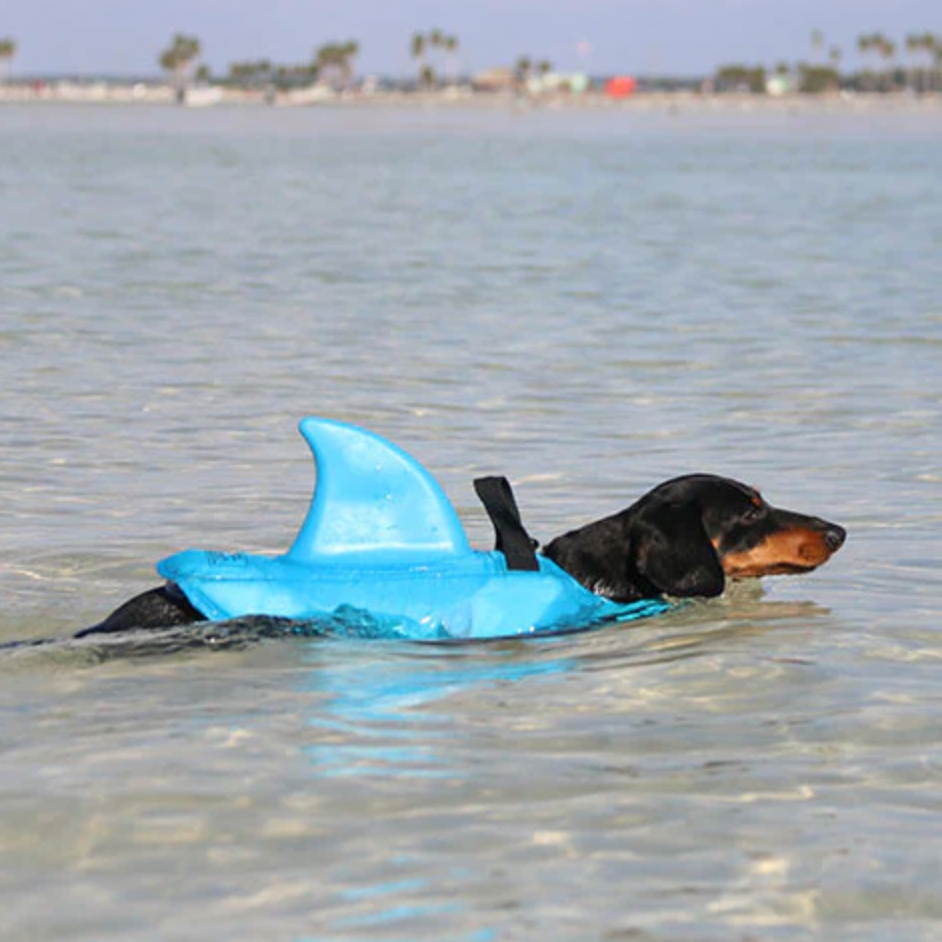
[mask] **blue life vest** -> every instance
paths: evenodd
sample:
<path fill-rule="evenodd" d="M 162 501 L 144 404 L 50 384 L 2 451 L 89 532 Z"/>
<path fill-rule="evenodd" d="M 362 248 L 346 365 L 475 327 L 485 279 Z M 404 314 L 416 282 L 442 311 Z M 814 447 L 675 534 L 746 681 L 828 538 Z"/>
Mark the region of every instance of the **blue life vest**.
<path fill-rule="evenodd" d="M 289 552 L 276 557 L 188 550 L 160 561 L 159 574 L 177 584 L 194 607 L 212 621 L 257 614 L 301 620 L 320 619 L 347 626 L 352 634 L 425 640 L 453 638 L 476 639 L 518 636 L 583 628 L 660 614 L 670 606 L 658 599 L 621 605 L 592 593 L 548 559 L 538 555 L 533 571 L 509 569 L 504 553 L 472 550 L 456 512 L 435 479 L 413 458 L 380 436 L 348 424 L 317 418 L 305 418 L 299 428 L 311 448 L 317 468 L 317 484 L 307 517 Z"/>

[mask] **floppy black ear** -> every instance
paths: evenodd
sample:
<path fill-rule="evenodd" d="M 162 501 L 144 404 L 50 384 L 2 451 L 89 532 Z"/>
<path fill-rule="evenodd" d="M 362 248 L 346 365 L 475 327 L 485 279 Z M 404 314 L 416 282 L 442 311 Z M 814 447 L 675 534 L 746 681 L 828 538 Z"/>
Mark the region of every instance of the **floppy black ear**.
<path fill-rule="evenodd" d="M 679 502 L 659 501 L 639 514 L 633 525 L 631 539 L 634 562 L 638 571 L 664 594 L 682 597 L 713 597 L 721 594 L 725 584 L 725 577 L 718 556 L 705 531 L 700 510 L 693 502 Z"/>

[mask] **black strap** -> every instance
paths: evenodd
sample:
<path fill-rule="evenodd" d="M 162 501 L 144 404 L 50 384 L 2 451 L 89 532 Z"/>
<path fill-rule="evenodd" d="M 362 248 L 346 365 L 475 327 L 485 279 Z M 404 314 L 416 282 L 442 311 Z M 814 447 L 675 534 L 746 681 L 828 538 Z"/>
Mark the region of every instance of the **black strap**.
<path fill-rule="evenodd" d="M 539 566 L 535 551 L 536 544 L 524 529 L 511 487 L 507 479 L 501 476 L 474 479 L 473 485 L 495 529 L 496 549 L 505 555 L 508 570 L 538 571 Z"/>

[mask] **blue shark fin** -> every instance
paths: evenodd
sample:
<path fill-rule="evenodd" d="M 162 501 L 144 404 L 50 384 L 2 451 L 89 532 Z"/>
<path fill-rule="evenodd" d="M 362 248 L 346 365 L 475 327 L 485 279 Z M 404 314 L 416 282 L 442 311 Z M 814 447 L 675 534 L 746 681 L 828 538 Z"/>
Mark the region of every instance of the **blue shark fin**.
<path fill-rule="evenodd" d="M 303 525 L 285 558 L 303 564 L 408 565 L 464 555 L 472 552 L 458 516 L 441 487 L 425 468 L 403 450 L 371 432 L 338 421 L 309 417 L 300 422 L 299 429 L 312 451 L 317 469 L 317 481 L 311 505 Z"/>

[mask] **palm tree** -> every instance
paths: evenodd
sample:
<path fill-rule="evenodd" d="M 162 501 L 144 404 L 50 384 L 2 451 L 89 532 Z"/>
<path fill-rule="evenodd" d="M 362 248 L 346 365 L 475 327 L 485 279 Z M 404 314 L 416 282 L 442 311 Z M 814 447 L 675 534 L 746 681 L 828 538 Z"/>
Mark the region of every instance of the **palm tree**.
<path fill-rule="evenodd" d="M 829 49 L 828 56 L 829 61 L 834 71 L 839 73 L 841 60 L 842 60 L 842 52 L 840 48 L 836 46 L 834 46 Z"/>
<path fill-rule="evenodd" d="M 417 62 L 419 69 L 419 81 L 421 85 L 424 81 L 427 67 L 424 60 L 426 48 L 426 41 L 425 36 L 421 33 L 417 32 L 412 35 L 410 50 L 412 58 Z"/>
<path fill-rule="evenodd" d="M 353 40 L 349 40 L 343 47 L 344 57 L 343 68 L 347 83 L 352 79 L 354 71 L 354 60 L 359 56 L 359 43 Z"/>
<path fill-rule="evenodd" d="M 531 92 L 530 79 L 535 69 L 535 62 L 528 56 L 522 56 L 518 58 L 515 68 L 518 92 Z"/>
<path fill-rule="evenodd" d="M 907 85 L 911 90 L 916 91 L 916 58 L 921 49 L 921 36 L 917 34 L 908 34 L 905 39 L 905 46 L 908 58 L 907 75 Z"/>
<path fill-rule="evenodd" d="M 352 40 L 342 44 L 330 43 L 322 46 L 316 51 L 314 66 L 321 77 L 328 77 L 344 86 L 348 85 L 353 75 L 353 65 L 352 60 L 358 55 L 359 49 L 358 44 Z"/>
<path fill-rule="evenodd" d="M 14 39 L 7 37 L 0 40 L 0 84 L 6 81 L 10 67 L 17 51 L 17 44 Z"/>
<path fill-rule="evenodd" d="M 820 55 L 824 47 L 825 39 L 823 32 L 819 29 L 814 29 L 811 34 L 812 59 L 817 64 L 820 58 Z"/>
<path fill-rule="evenodd" d="M 452 34 L 444 38 L 443 43 L 447 55 L 448 61 L 447 72 L 453 83 L 457 81 L 458 75 L 457 53 L 459 48 L 458 38 Z"/>
<path fill-rule="evenodd" d="M 929 84 L 930 90 L 934 90 L 937 84 L 936 79 L 939 74 L 942 74 L 942 37 L 938 38 L 927 32 L 923 36 L 923 47 L 927 54 L 931 58 L 932 64 L 929 74 L 930 79 Z"/>
<path fill-rule="evenodd" d="M 434 50 L 438 50 L 444 48 L 445 40 L 445 36 L 442 30 L 436 28 L 429 31 L 427 39 L 427 44 Z M 430 69 L 426 77 L 426 84 L 430 87 L 436 84 L 437 80 L 434 71 Z"/>
<path fill-rule="evenodd" d="M 879 54 L 883 39 L 880 33 L 874 33 L 870 34 L 863 34 L 858 37 L 857 44 L 858 51 L 865 57 L 871 52 Z M 876 74 L 870 68 L 869 64 L 865 64 L 864 68 L 863 83 L 865 90 L 873 91 L 875 87 Z"/>
<path fill-rule="evenodd" d="M 870 37 L 866 34 L 860 34 L 857 39 L 857 49 L 863 61 L 870 49 Z M 862 86 L 866 86 L 866 66 L 864 66 L 864 75 L 861 81 Z"/>
<path fill-rule="evenodd" d="M 158 60 L 162 69 L 171 74 L 173 84 L 176 90 L 176 96 L 178 103 L 183 103 L 185 99 L 185 91 L 188 78 L 187 74 L 198 60 L 201 52 L 200 42 L 197 38 L 176 33 L 171 43 L 160 55 Z"/>
<path fill-rule="evenodd" d="M 895 84 L 895 71 L 894 62 L 896 51 L 896 44 L 891 40 L 881 34 L 879 40 L 877 48 L 880 55 L 885 60 L 886 66 L 885 81 L 887 90 L 891 90 Z"/>

